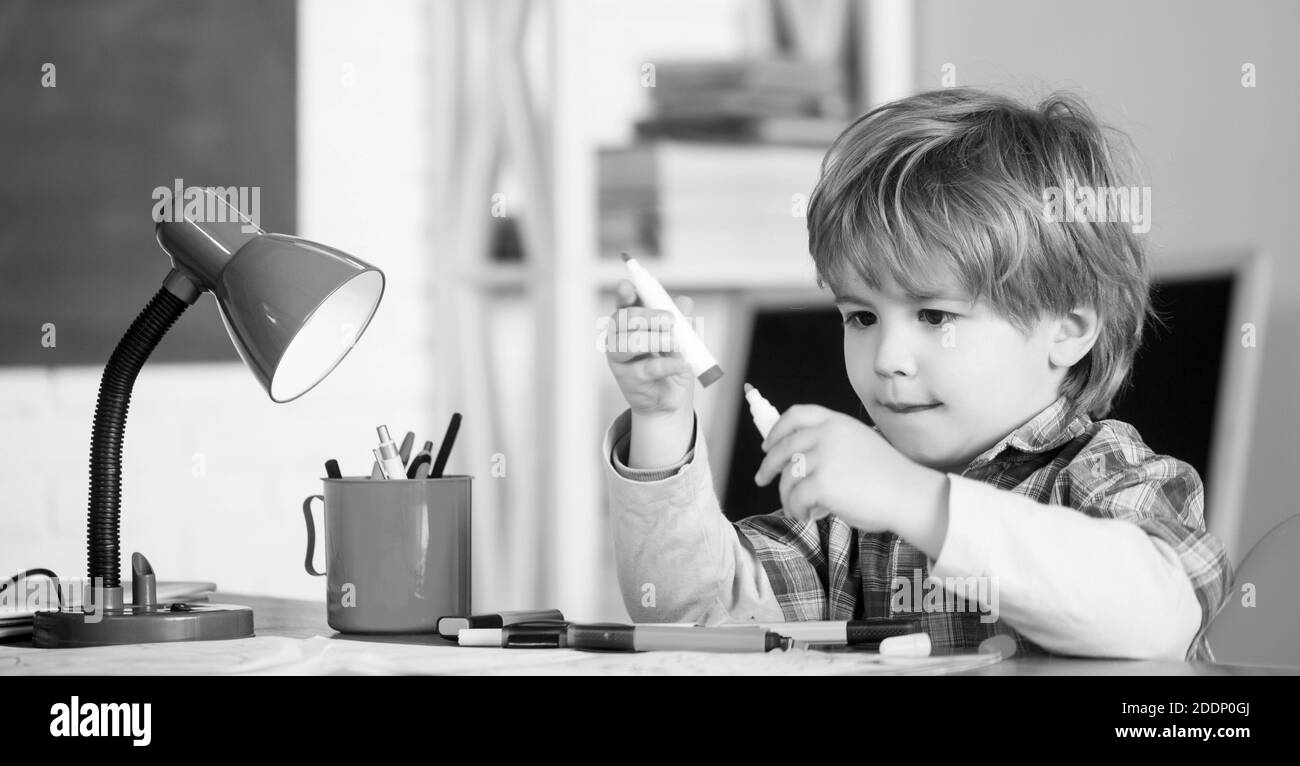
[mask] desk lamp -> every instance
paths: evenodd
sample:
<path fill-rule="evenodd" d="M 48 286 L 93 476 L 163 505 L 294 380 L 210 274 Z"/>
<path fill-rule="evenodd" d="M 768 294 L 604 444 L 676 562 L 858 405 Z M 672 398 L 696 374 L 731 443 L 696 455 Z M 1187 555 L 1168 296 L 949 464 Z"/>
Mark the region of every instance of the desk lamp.
<path fill-rule="evenodd" d="M 291 236 L 264 232 L 208 188 L 206 211 L 219 222 L 194 221 L 188 212 L 180 221 L 157 223 L 156 239 L 173 264 L 161 287 L 131 325 L 109 359 L 101 380 L 92 433 L 88 522 L 89 602 L 80 606 L 34 614 L 33 644 L 44 647 L 71 647 L 169 641 L 226 639 L 253 636 L 252 610 L 247 607 L 209 604 L 157 604 L 154 572 L 142 554 L 133 554 L 133 604 L 125 605 L 119 570 L 119 527 L 121 459 L 125 425 L 133 384 L 142 366 L 168 329 L 206 290 L 212 293 L 235 349 L 275 403 L 293 401 L 320 382 L 343 359 L 373 317 L 383 293 L 384 277 L 380 270 L 339 250 Z M 224 207 L 229 215 L 211 215 Z"/>

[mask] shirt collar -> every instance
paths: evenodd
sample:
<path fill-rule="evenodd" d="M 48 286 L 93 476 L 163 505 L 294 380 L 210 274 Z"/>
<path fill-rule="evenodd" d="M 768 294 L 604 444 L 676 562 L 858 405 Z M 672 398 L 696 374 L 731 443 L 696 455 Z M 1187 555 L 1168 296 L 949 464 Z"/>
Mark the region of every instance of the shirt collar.
<path fill-rule="evenodd" d="M 1009 447 L 1027 453 L 1045 452 L 1067 442 L 1086 430 L 1092 420 L 1085 412 L 1073 410 L 1066 396 L 1060 396 L 1054 402 L 971 461 L 966 468 L 970 469 L 992 461 Z"/>

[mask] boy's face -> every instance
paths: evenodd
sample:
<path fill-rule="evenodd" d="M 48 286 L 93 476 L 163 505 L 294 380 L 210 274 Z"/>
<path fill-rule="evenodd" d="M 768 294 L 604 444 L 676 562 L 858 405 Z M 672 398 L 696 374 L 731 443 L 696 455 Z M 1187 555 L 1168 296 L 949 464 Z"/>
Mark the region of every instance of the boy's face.
<path fill-rule="evenodd" d="M 874 291 L 852 269 L 835 289 L 836 305 L 845 321 L 844 344 L 846 370 L 855 392 L 887 441 L 907 457 L 930 468 L 957 473 L 980 454 L 1056 400 L 1065 371 L 1048 363 L 1055 324 L 1039 320 L 1027 338 L 982 300 L 973 303 L 952 280 L 939 287 L 944 297 L 919 300 L 905 296 L 894 281 L 886 276 L 881 292 Z M 932 405 L 911 411 L 897 411 L 889 405 Z"/>

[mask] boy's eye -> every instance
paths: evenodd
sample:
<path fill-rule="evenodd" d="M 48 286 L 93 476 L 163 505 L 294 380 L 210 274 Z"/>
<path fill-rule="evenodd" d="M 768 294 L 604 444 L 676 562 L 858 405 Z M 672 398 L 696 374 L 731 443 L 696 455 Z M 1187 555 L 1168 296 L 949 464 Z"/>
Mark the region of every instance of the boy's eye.
<path fill-rule="evenodd" d="M 955 319 L 955 316 L 949 312 L 938 310 L 928 309 L 924 309 L 919 312 L 920 318 L 935 327 L 939 327 L 946 323 Z"/>
<path fill-rule="evenodd" d="M 859 311 L 855 311 L 848 314 L 843 321 L 843 325 L 847 327 L 865 327 L 875 317 L 871 312 Z"/>
<path fill-rule="evenodd" d="M 949 321 L 954 321 L 956 317 L 952 313 L 939 310 L 923 309 L 918 312 L 918 318 L 934 327 L 941 327 Z M 874 313 L 863 311 L 856 311 L 848 314 L 843 321 L 843 326 L 861 328 L 874 323 Z"/>

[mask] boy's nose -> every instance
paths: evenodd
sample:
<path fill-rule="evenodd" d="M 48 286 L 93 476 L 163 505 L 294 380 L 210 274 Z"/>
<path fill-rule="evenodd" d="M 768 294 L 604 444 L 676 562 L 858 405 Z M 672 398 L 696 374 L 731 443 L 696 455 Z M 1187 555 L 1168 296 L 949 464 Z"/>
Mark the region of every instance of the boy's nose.
<path fill-rule="evenodd" d="M 880 332 L 874 358 L 874 368 L 877 375 L 885 379 L 899 375 L 912 376 L 916 375 L 916 339 L 905 330 L 897 329 Z"/>

